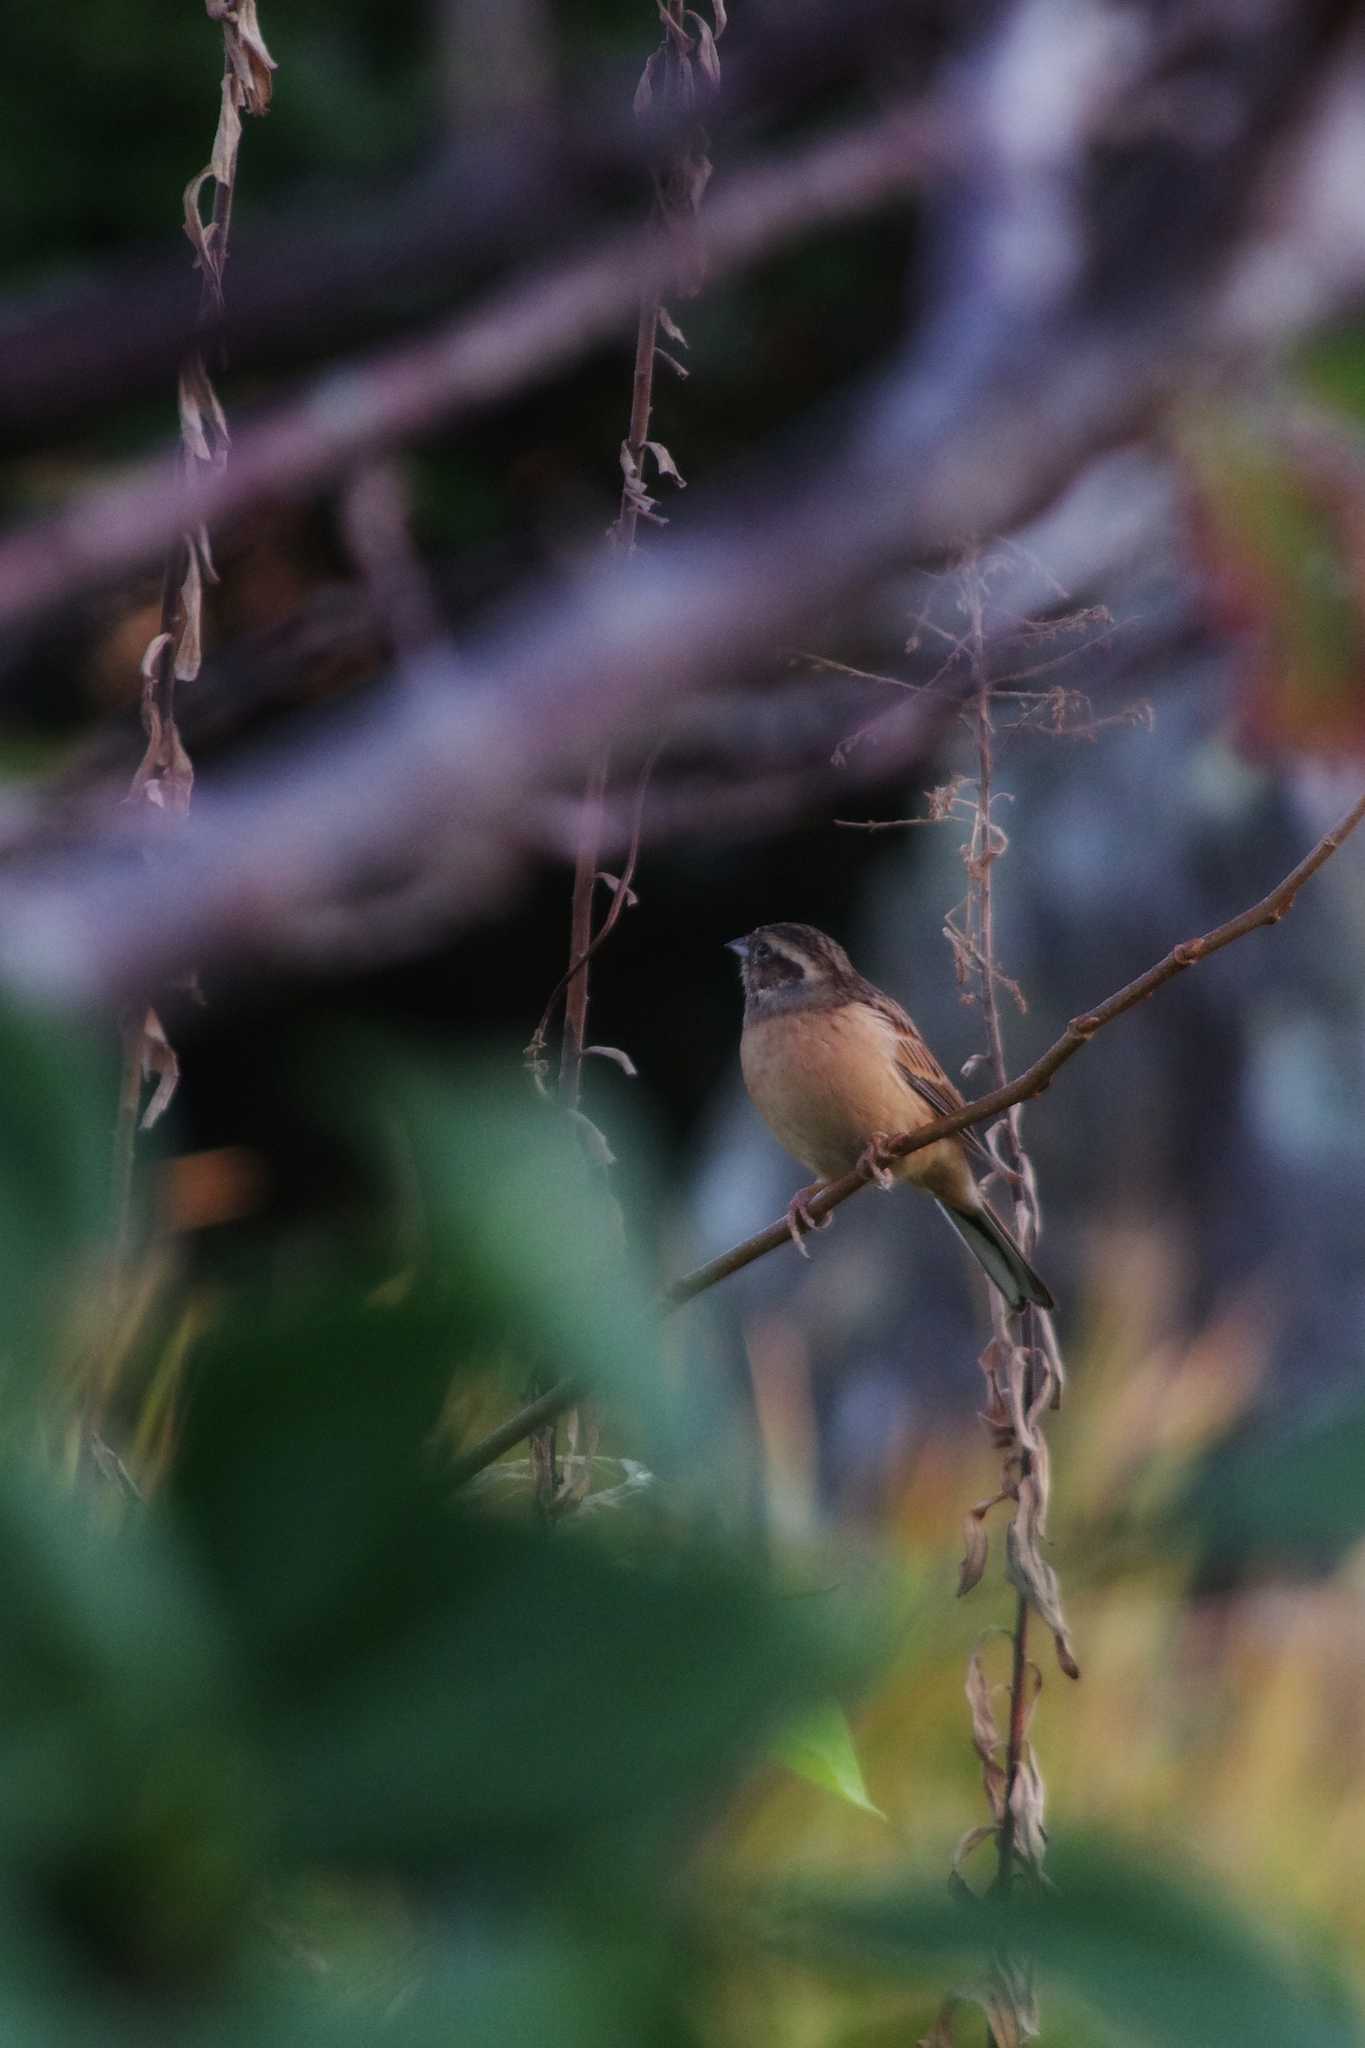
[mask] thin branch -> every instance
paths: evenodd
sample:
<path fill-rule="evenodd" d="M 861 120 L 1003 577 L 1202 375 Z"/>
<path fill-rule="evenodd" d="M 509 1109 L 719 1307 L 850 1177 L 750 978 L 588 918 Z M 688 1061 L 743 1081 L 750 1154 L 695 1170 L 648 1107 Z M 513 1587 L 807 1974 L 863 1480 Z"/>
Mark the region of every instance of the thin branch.
<path fill-rule="evenodd" d="M 1103 1028 L 1150 997 L 1161 985 L 1260 927 L 1278 922 L 1289 912 L 1300 889 L 1335 852 L 1365 816 L 1364 795 L 1265 898 L 1212 931 L 1177 945 L 1160 961 L 1091 1010 L 1073 1019 L 1059 1038 L 1015 1080 L 976 1099 L 962 1109 L 893 1140 L 885 1149 L 890 1156 L 902 1157 L 1044 1093 L 1058 1070 Z M 785 1218 L 673 1282 L 664 1297 L 669 1307 L 679 1306 L 792 1240 Z M 855 1170 L 828 1184 L 809 1200 L 810 1211 L 818 1220 L 869 1184 L 866 1174 Z"/>
<path fill-rule="evenodd" d="M 583 1390 L 575 1381 L 558 1382 L 537 1398 L 519 1410 L 454 1461 L 449 1469 L 449 1475 L 455 1485 L 465 1485 L 505 1453 L 537 1430 L 553 1422 L 580 1399 Z"/>
<path fill-rule="evenodd" d="M 1260 927 L 1280 921 L 1292 907 L 1299 890 L 1339 848 L 1365 817 L 1364 795 L 1267 896 L 1232 919 L 1201 936 L 1178 945 L 1159 962 L 1090 1011 L 1072 1021 L 1054 1044 L 1018 1078 L 954 1112 L 892 1142 L 885 1150 L 901 1157 L 1043 1093 L 1056 1072 L 1102 1028 L 1150 997 L 1163 983 Z M 541 1425 L 563 1412 L 579 1398 L 579 1387 L 566 1381 L 551 1388 L 467 1452 L 456 1468 L 462 1479 L 471 1477 Z M 785 1218 L 673 1283 L 661 1299 L 665 1313 L 679 1307 L 791 1239 Z M 854 1171 L 812 1196 L 809 1207 L 818 1218 L 870 1183 L 862 1173 Z"/>
<path fill-rule="evenodd" d="M 574 956 L 552 991 L 526 1052 L 527 1059 L 536 1063 L 542 1059 L 554 1008 L 562 992 L 584 964 L 591 960 L 610 935 L 632 898 L 632 886 L 640 857 L 643 814 L 651 778 L 664 744 L 662 736 L 651 750 L 640 771 L 632 804 L 631 819 L 625 859 L 606 916 L 581 953 Z M 580 1049 L 586 1033 L 580 1030 Z"/>

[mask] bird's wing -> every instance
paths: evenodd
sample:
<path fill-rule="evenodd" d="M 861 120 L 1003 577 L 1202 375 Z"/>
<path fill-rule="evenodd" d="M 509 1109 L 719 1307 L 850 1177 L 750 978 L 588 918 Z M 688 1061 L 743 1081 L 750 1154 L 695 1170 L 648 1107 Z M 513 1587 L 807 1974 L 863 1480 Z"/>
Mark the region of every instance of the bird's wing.
<path fill-rule="evenodd" d="M 931 1050 L 906 1012 L 887 997 L 880 1006 L 896 1031 L 896 1062 L 900 1073 L 936 1116 L 946 1116 L 965 1106 L 966 1100 Z M 996 1163 L 975 1130 L 969 1126 L 957 1134 L 971 1153 L 993 1171 Z"/>

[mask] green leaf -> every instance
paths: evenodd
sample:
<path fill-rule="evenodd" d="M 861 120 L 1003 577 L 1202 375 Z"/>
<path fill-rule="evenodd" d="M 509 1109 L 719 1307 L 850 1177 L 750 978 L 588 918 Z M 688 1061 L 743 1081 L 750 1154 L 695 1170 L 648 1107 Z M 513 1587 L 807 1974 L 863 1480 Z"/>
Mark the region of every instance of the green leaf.
<path fill-rule="evenodd" d="M 1097 1846 L 1069 1846 L 1049 1858 L 1054 1895 L 1016 1889 L 1010 1900 L 956 1901 L 940 1886 L 928 1891 L 911 1885 L 786 1893 L 768 1929 L 768 1941 L 812 1965 L 879 1970 L 923 1984 L 943 1981 L 944 1970 L 958 1970 L 954 1982 L 970 1983 L 999 1953 L 1025 1958 L 1145 2048 L 1345 2048 L 1362 2040 L 1361 2021 L 1342 1980 L 1298 1967 L 1276 1951 L 1270 1939 L 1209 1885 L 1198 1886 Z"/>
<path fill-rule="evenodd" d="M 451 1065 L 371 1042 L 332 1063 L 328 1099 L 364 1104 L 361 1127 L 372 1158 L 392 1182 L 391 1205 L 417 1200 L 416 1236 L 425 1244 L 416 1285 L 454 1312 L 459 1355 L 479 1364 L 498 1354 L 511 1360 L 519 1393 L 532 1365 L 544 1380 L 582 1379 L 607 1403 L 631 1436 L 633 1447 L 655 1470 L 681 1458 L 680 1413 L 666 1398 L 667 1377 L 660 1369 L 655 1291 L 633 1253 L 616 1195 L 618 1177 L 593 1170 L 568 1118 L 537 1096 L 510 1062 Z M 643 1190 L 634 1189 L 630 1213 L 638 1214 Z"/>
<path fill-rule="evenodd" d="M 774 1758 L 797 1775 L 882 1821 L 887 1817 L 869 1796 L 848 1719 L 838 1703 L 826 1703 L 783 1730 L 773 1750 Z"/>
<path fill-rule="evenodd" d="M 113 1531 L 96 1523 L 88 1500 L 60 1494 L 12 1460 L 0 1464 L 0 1644 L 0 1798 L 7 1818 L 0 1845 L 0 1978 L 14 1996 L 29 1983 L 39 2000 L 101 1997 L 109 1981 L 190 1985 L 216 1972 L 242 1939 L 267 1829 L 258 1774 L 239 1717 L 239 1700 L 221 1641 L 194 1583 L 177 1565 L 150 1519 L 139 1515 Z M 2 1958 L 9 1948 L 26 1958 L 19 1978 Z"/>
<path fill-rule="evenodd" d="M 0 1006 L 0 1124 L 5 1136 L 0 1152 L 0 1299 L 5 1304 L 0 1331 L 0 1369 L 31 1387 L 40 1381 L 60 1335 L 72 1327 L 71 1308 L 82 1282 L 97 1281 L 109 1250 L 115 1091 L 112 1058 L 102 1060 L 94 1040 L 44 1015 Z"/>
<path fill-rule="evenodd" d="M 1227 1445 L 1215 1450 L 1168 1518 L 1166 1530 L 1178 1543 L 1195 1539 L 1208 1563 L 1246 1573 L 1269 1568 L 1326 1569 L 1365 1534 L 1365 1496 L 1360 1479 L 1365 1466 L 1365 1406 L 1342 1404 L 1291 1435 Z"/>
<path fill-rule="evenodd" d="M 326 1303 L 232 1317 L 196 1357 L 168 1503 L 235 1636 L 295 1854 L 383 1866 L 451 1864 L 479 1852 L 542 1876 L 558 1861 L 685 1830 L 761 1751 L 782 1721 L 865 1672 L 877 1638 L 866 1603 L 797 1602 L 710 1547 L 678 1537 L 618 1561 L 591 1525 L 553 1533 L 453 1497 L 433 1433 L 462 1324 L 438 1298 L 383 1309 L 337 1293 Z"/>

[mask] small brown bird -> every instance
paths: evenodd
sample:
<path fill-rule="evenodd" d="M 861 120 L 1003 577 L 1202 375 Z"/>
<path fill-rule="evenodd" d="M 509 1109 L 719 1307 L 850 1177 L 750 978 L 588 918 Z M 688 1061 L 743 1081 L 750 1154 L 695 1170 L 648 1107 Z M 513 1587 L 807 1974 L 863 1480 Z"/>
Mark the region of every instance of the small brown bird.
<path fill-rule="evenodd" d="M 880 1151 L 885 1142 L 962 1107 L 964 1100 L 903 1009 L 856 971 L 840 945 L 810 925 L 779 922 L 728 943 L 741 958 L 745 1007 L 740 1059 L 750 1097 L 784 1147 L 822 1178 L 794 1198 L 788 1213 L 793 1235 L 814 1225 L 806 1205 L 818 1186 L 863 1164 L 885 1188 L 906 1179 L 927 1190 L 1013 1311 L 1030 1303 L 1051 1310 L 1054 1298 L 980 1194 L 969 1159 L 969 1145 L 989 1164 L 989 1155 L 969 1131 L 931 1144 L 901 1159 L 887 1160 Z"/>

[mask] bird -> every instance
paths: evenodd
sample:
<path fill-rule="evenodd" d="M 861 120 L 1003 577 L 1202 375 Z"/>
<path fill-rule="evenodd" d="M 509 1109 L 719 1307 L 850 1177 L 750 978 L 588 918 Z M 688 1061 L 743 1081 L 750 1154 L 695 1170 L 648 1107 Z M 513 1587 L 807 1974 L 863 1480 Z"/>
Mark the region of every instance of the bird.
<path fill-rule="evenodd" d="M 838 942 L 810 925 L 784 922 L 767 925 L 727 944 L 739 956 L 745 1002 L 740 1062 L 750 1098 L 783 1146 L 820 1179 L 792 1198 L 787 1225 L 803 1252 L 802 1233 L 816 1226 L 807 1204 L 822 1185 L 860 1166 L 884 1188 L 908 1180 L 927 1191 L 1012 1310 L 1055 1307 L 1051 1293 L 980 1192 L 971 1162 L 972 1153 L 994 1168 L 990 1153 L 966 1130 L 896 1159 L 885 1154 L 886 1142 L 964 1106 L 963 1098 L 903 1007 L 858 972 Z"/>

